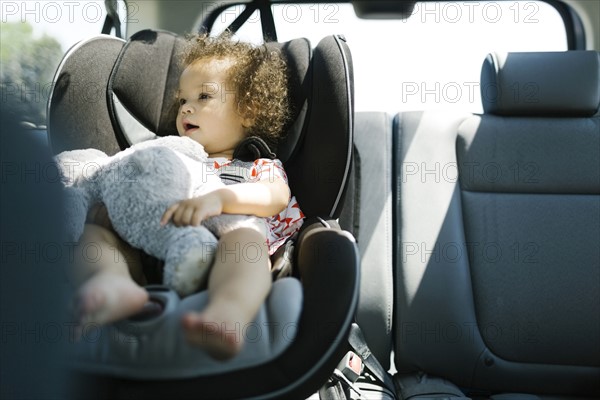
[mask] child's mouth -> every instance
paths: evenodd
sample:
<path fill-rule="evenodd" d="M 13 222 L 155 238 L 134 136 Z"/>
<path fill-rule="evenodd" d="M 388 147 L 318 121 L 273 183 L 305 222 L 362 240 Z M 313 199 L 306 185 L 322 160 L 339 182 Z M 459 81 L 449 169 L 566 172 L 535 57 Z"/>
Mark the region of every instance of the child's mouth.
<path fill-rule="evenodd" d="M 183 125 L 185 133 L 186 132 L 199 128 L 199 126 L 186 122 Z"/>

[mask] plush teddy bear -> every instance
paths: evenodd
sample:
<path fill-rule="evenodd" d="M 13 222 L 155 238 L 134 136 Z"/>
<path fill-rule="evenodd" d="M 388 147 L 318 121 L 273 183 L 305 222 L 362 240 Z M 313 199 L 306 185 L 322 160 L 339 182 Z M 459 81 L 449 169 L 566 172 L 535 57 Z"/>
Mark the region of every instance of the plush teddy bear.
<path fill-rule="evenodd" d="M 201 226 L 177 227 L 170 223 L 162 227 L 159 222 L 166 209 L 175 202 L 200 195 L 225 185 L 207 160 L 207 155 L 202 145 L 186 137 L 168 136 L 139 143 L 110 157 L 101 151 L 93 149 L 66 151 L 56 156 L 66 189 L 68 206 L 67 222 L 72 241 L 77 241 L 83 232 L 86 216 L 90 207 L 99 202 L 104 203 L 113 226 L 120 237 L 134 247 L 142 249 L 147 253 L 165 261 L 162 282 L 183 296 L 193 293 L 204 283 L 216 249 L 218 236 L 227 231 L 246 224 L 252 225 L 254 217 L 225 214 L 207 219 Z"/>

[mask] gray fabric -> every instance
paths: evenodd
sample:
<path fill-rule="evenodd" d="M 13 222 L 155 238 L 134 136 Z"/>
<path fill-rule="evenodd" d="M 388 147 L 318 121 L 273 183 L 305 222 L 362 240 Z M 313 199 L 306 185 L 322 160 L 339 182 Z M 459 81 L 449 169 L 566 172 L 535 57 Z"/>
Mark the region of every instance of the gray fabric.
<path fill-rule="evenodd" d="M 310 83 L 309 66 L 312 52 L 310 43 L 307 39 L 301 38 L 284 43 L 278 43 L 272 42 L 267 44 L 267 48 L 274 48 L 280 50 L 287 64 L 289 97 L 291 105 L 289 127 L 287 127 L 285 136 L 280 141 L 277 151 L 278 158 L 285 163 L 292 155 L 297 147 L 303 131 L 306 120 L 310 87 Z"/>
<path fill-rule="evenodd" d="M 105 36 L 99 36 L 79 43 L 70 49 L 63 58 L 54 78 L 55 84 L 49 98 L 48 121 L 48 136 L 52 149 L 55 154 L 68 150 L 92 148 L 99 149 L 108 154 L 113 154 L 121 150 L 112 130 L 112 125 L 107 107 L 106 91 L 108 79 L 118 55 L 125 42 L 117 38 Z"/>
<path fill-rule="evenodd" d="M 597 344 L 600 337 L 600 315 L 597 308 L 600 303 L 600 246 L 600 197 L 586 195 L 508 194 L 463 192 L 462 196 L 466 238 L 478 320 L 487 347 L 497 356 L 506 360 L 528 363 L 591 366 L 600 367 L 600 349 Z"/>
<path fill-rule="evenodd" d="M 594 115 L 600 105 L 600 53 L 593 51 L 569 51 L 562 52 L 502 53 L 490 54 L 483 63 L 481 75 L 481 94 L 485 113 L 502 115 L 553 116 L 573 116 L 588 117 Z"/>
<path fill-rule="evenodd" d="M 284 278 L 275 282 L 266 301 L 261 307 L 255 320 L 246 326 L 239 326 L 235 333 L 245 341 L 242 351 L 229 361 L 218 361 L 211 358 L 202 349 L 188 345 L 181 328 L 181 318 L 186 312 L 202 310 L 208 300 L 208 293 L 205 291 L 180 300 L 174 292 L 162 287 L 149 288 L 151 297 L 164 305 L 164 311 L 158 316 L 144 321 L 126 320 L 107 326 L 100 327 L 96 325 L 84 327 L 81 341 L 73 343 L 73 365 L 84 371 L 128 378 L 145 379 L 182 379 L 205 375 L 214 375 L 266 363 L 280 355 L 294 340 L 298 327 L 302 302 L 302 289 L 299 281 L 293 278 Z"/>
<path fill-rule="evenodd" d="M 433 375 L 443 376 L 457 384 L 471 385 L 472 373 L 485 346 L 479 333 L 471 290 L 471 281 L 464 243 L 461 202 L 457 179 L 452 179 L 447 166 L 456 165 L 455 149 L 456 131 L 468 114 L 414 112 L 399 114 L 395 127 L 394 166 L 396 177 L 394 184 L 396 216 L 393 221 L 397 228 L 395 240 L 395 363 L 399 372 L 422 370 Z"/>
<path fill-rule="evenodd" d="M 160 136 L 171 134 L 176 134 L 175 120 L 177 107 L 176 100 L 177 83 L 182 70 L 178 55 L 184 47 L 185 39 L 167 32 L 141 31 L 132 36 L 119 56 L 109 83 L 109 93 L 113 92 L 125 108 L 131 112 L 146 128 Z"/>
<path fill-rule="evenodd" d="M 396 400 L 397 398 L 395 394 L 391 394 L 384 388 L 379 385 L 380 384 L 369 382 L 359 381 L 354 384 L 359 389 L 363 396 L 361 397 L 351 392 L 351 398 L 354 399 L 383 400 Z"/>
<path fill-rule="evenodd" d="M 350 167 L 353 137 L 353 120 L 354 112 L 352 62 L 349 49 L 344 40 L 338 36 L 328 36 L 321 40 L 318 45 L 314 48 L 308 89 L 310 94 L 308 111 L 310 117 L 305 124 L 303 134 L 293 156 L 285 165 L 291 188 L 307 217 L 318 216 L 326 219 L 339 217 L 343 202 L 343 196 Z"/>
<path fill-rule="evenodd" d="M 144 141 L 154 139 L 158 136 L 149 130 L 143 125 L 132 115 L 130 111 L 125 108 L 120 100 L 119 100 L 113 92 L 111 95 L 114 113 L 117 122 L 122 129 L 124 138 L 128 146 Z"/>
<path fill-rule="evenodd" d="M 553 394 L 553 399 L 560 398 L 559 396 L 566 396 L 571 399 L 589 396 L 596 398 L 600 392 L 600 386 L 598 382 L 598 367 L 586 367 L 569 365 L 533 364 L 508 361 L 497 356 L 489 350 L 485 350 L 481 355 L 477 367 L 473 372 L 472 381 L 479 387 L 495 392 L 511 392 L 534 393 L 542 391 L 549 394 Z"/>
<path fill-rule="evenodd" d="M 472 117 L 460 126 L 457 149 L 466 233 L 478 319 L 481 325 L 490 329 L 483 336 L 490 350 L 506 360 L 534 363 L 599 366 L 600 354 L 596 339 L 600 336 L 600 318 L 598 314 L 600 271 L 598 267 L 600 235 L 600 118 L 514 118 L 485 115 Z"/>
<path fill-rule="evenodd" d="M 392 195 L 390 183 L 392 179 L 391 142 L 391 118 L 386 113 L 357 113 L 355 123 L 355 143 L 360 155 L 360 204 L 358 246 L 360 251 L 362 276 L 357 319 L 371 350 L 385 369 L 389 369 L 392 335 L 393 293 L 392 254 Z"/>
<path fill-rule="evenodd" d="M 444 399 L 471 400 L 463 394 L 458 387 L 451 382 L 437 377 L 430 376 L 423 374 L 402 375 L 398 374 L 395 378 L 402 399 Z"/>
<path fill-rule="evenodd" d="M 459 127 L 457 145 L 458 162 L 457 169 L 450 170 L 455 177 L 459 171 L 461 188 L 465 190 L 476 191 L 514 193 L 559 193 L 600 194 L 600 118 L 515 118 L 487 115 L 470 117 Z"/>
<path fill-rule="evenodd" d="M 478 128 L 477 117 L 437 112 L 400 114 L 396 132 L 399 136 L 394 149 L 396 157 L 397 225 L 399 229 L 396 245 L 395 363 L 400 372 L 419 370 L 448 379 L 460 386 L 484 388 L 491 391 L 534 392 L 542 387 L 547 393 L 581 395 L 600 392 L 597 341 L 599 325 L 597 311 L 599 287 L 598 254 L 600 207 L 597 195 L 527 194 L 527 185 L 504 186 L 515 194 L 461 190 L 455 167 L 469 157 L 482 162 L 488 155 L 493 160 L 512 160 L 508 150 L 521 154 L 519 149 L 503 142 L 504 123 L 493 128 L 483 123 L 482 141 L 478 142 L 478 132 L 467 141 L 465 131 Z M 505 263 L 494 262 L 497 248 L 513 257 Z M 574 169 L 592 166 L 585 160 L 573 160 Z M 557 144 L 555 140 L 539 144 L 542 151 Z M 539 263 L 514 263 L 515 250 L 522 261 L 539 261 Z M 484 133 L 488 128 L 496 135 L 496 143 Z M 554 189 L 552 179 L 548 177 L 543 184 Z M 525 144 L 522 151 L 536 148 Z M 538 132 L 530 122 L 530 132 Z M 508 132 L 507 141 L 516 139 Z M 462 135 L 457 145 L 457 131 Z M 457 146 L 461 159 L 455 157 Z M 594 172 L 577 170 L 585 175 Z"/>
<path fill-rule="evenodd" d="M 600 354 L 596 339 L 600 336 L 599 291 L 600 229 L 600 118 L 514 118 L 485 115 L 471 117 L 460 126 L 457 146 L 458 162 L 464 207 L 465 229 L 477 308 L 478 321 L 490 330 L 483 336 L 490 350 L 506 360 L 535 363 L 589 366 L 599 366 Z"/>

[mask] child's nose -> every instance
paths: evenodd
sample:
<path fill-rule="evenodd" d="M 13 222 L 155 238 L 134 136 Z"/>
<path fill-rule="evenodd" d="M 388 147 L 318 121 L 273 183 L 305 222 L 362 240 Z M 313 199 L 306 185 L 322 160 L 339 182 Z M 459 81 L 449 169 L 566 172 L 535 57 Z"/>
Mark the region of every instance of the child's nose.
<path fill-rule="evenodd" d="M 190 114 L 194 112 L 194 110 L 192 106 L 188 103 L 185 103 L 181 108 L 182 115 L 183 114 Z"/>

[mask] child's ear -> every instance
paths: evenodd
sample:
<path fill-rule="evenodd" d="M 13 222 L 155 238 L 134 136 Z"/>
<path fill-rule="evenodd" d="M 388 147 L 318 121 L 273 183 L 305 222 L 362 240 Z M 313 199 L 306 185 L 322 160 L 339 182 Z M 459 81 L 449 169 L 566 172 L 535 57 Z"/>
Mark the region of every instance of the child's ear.
<path fill-rule="evenodd" d="M 244 117 L 242 120 L 242 127 L 246 129 L 249 129 L 254 126 L 255 120 L 253 117 Z"/>
<path fill-rule="evenodd" d="M 245 110 L 242 108 L 240 103 L 238 101 L 237 110 L 238 114 L 241 119 L 241 124 L 243 128 L 247 130 L 251 128 L 255 125 L 256 120 L 256 116 L 255 113 L 249 110 Z"/>

